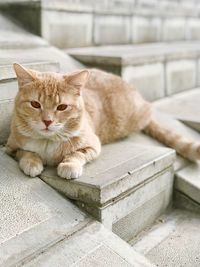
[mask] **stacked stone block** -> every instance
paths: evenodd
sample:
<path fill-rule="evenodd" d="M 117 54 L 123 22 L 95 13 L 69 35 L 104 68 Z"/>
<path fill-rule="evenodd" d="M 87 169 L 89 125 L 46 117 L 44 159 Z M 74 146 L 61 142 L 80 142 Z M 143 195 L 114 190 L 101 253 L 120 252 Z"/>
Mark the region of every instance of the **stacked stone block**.
<path fill-rule="evenodd" d="M 49 1 L 45 0 L 42 3 L 42 36 L 52 43 L 60 48 L 76 47 L 80 47 L 96 45 L 125 44 L 131 43 L 136 44 L 150 42 L 166 42 L 184 40 L 197 40 L 200 36 L 200 5 L 197 1 L 145 0 L 113 0 L 95 1 L 87 0 L 83 1 L 79 0 L 75 2 L 70 0 Z"/>

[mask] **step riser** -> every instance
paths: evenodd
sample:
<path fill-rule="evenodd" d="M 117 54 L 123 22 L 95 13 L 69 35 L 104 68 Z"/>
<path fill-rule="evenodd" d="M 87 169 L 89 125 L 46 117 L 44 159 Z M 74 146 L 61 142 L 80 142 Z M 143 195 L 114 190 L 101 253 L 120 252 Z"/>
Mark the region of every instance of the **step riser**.
<path fill-rule="evenodd" d="M 165 187 L 163 191 L 158 194 L 150 199 L 145 203 L 133 211 L 125 217 L 117 222 L 113 224 L 113 232 L 117 234 L 119 236 L 124 240 L 128 242 L 129 241 L 138 234 L 145 229 L 154 223 L 154 222 L 161 214 L 165 213 L 166 209 L 170 206 L 171 206 L 172 200 L 172 193 L 173 189 L 172 187 L 172 183 Z M 173 178 L 169 177 L 169 180 Z"/>
<path fill-rule="evenodd" d="M 130 240 L 136 235 L 154 222 L 159 215 L 165 212 L 166 208 L 171 205 L 173 186 L 173 172 L 172 167 L 163 173 L 157 176 L 150 182 L 145 184 L 128 195 L 122 196 L 124 197 L 117 202 L 110 205 L 100 208 L 91 207 L 85 203 L 77 202 L 78 205 L 83 208 L 98 220 L 104 224 L 108 228 L 109 228 L 123 239 L 126 241 Z"/>
<path fill-rule="evenodd" d="M 0 101 L 0 115 L 1 113 L 0 122 L 0 144 L 4 144 L 6 141 L 9 135 L 10 129 L 10 124 L 12 111 L 14 106 L 14 103 L 13 98 L 12 100 L 2 101 Z"/>
<path fill-rule="evenodd" d="M 13 81 L 8 82 L 4 82 L 0 83 L 0 100 L 3 104 L 6 101 L 10 101 L 14 99 L 18 91 L 18 85 L 17 81 L 13 79 Z"/>
<path fill-rule="evenodd" d="M 27 30 L 37 35 L 41 35 L 41 5 L 40 0 L 28 1 L 30 0 L 26 0 L 24 1 L 0 1 L 0 8 L 4 14 L 8 16 L 9 17 L 14 17 L 14 20 L 18 22 L 21 25 Z"/>
<path fill-rule="evenodd" d="M 164 62 L 153 64 L 149 64 L 141 66 L 130 66 L 122 67 L 122 77 L 128 82 L 138 88 L 145 98 L 149 100 L 153 100 L 165 97 L 166 96 L 178 93 L 182 91 L 188 90 L 196 88 L 199 84 L 198 85 L 197 77 L 200 72 L 199 67 L 198 60 L 180 60 L 178 61 L 173 61 L 165 63 Z"/>
<path fill-rule="evenodd" d="M 197 7 L 197 3 L 193 3 L 189 6 L 179 2 L 165 1 L 155 1 L 151 2 L 137 1 L 99 1 L 87 1 L 81 2 L 80 0 L 75 2 L 67 1 L 42 1 L 42 7 L 39 1 L 21 1 L 21 3 L 8 3 L 1 6 L 1 9 L 7 14 L 14 17 L 18 21 L 27 29 L 32 32 L 42 36 L 52 44 L 61 48 L 78 47 L 96 45 L 139 43 L 187 40 L 198 40 L 200 37 L 200 20 L 198 17 L 199 11 Z"/>
<path fill-rule="evenodd" d="M 152 147 L 140 146 L 131 137 L 114 144 L 109 144 L 102 147 L 102 152 L 98 160 L 85 166 L 83 176 L 77 179 L 69 181 L 58 177 L 55 169 L 51 168 L 47 168 L 41 175 L 42 179 L 51 186 L 73 200 L 82 208 L 126 241 L 131 239 L 139 232 L 156 219 L 170 205 L 172 197 L 174 172 L 172 166 L 175 159 L 175 154 L 173 150 L 165 148 L 156 148 L 152 150 Z M 138 227 L 137 216 L 140 222 Z"/>
<path fill-rule="evenodd" d="M 44 1 L 42 12 L 42 36 L 54 45 L 60 48 L 79 47 L 85 46 L 118 44 L 139 43 L 187 40 L 198 40 L 200 37 L 200 20 L 197 16 L 198 12 L 196 5 L 193 4 L 190 9 L 180 3 L 172 3 L 172 1 L 158 1 L 152 5 L 148 3 L 144 4 L 137 1 L 118 1 L 117 4 L 113 1 L 108 1 L 108 4 L 103 2 L 99 4 L 94 1 L 89 1 L 83 4 L 79 1 L 71 3 L 71 1 L 54 1 L 53 4 L 48 1 Z M 72 33 L 77 33 L 78 30 L 78 35 Z"/>
<path fill-rule="evenodd" d="M 200 214 L 200 203 L 197 202 L 192 199 L 185 194 L 177 190 L 174 190 L 174 194 L 173 205 L 174 207 L 179 209 L 183 209 Z"/>

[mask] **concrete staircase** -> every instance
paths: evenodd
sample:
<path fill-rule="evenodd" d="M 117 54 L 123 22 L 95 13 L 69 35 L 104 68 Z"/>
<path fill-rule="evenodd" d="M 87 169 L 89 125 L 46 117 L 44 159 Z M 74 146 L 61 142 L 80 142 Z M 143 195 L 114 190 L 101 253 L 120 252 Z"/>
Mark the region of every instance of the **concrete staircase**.
<path fill-rule="evenodd" d="M 133 135 L 122 141 L 104 146 L 100 159 L 86 166 L 83 176 L 75 180 L 64 180 L 58 177 L 55 169 L 47 168 L 39 178 L 30 179 L 21 173 L 16 162 L 5 154 L 3 145 L 0 150 L 0 167 L 1 187 L 0 198 L 3 204 L 0 208 L 1 217 L 0 222 L 0 266 L 99 266 L 155 266 L 181 266 L 186 263 L 188 267 L 199 266 L 200 262 L 198 257 L 199 242 L 189 249 L 196 259 L 178 261 L 185 252 L 182 245 L 187 246 L 196 233 L 196 226 L 199 222 L 200 201 L 199 194 L 200 187 L 199 180 L 200 171 L 198 164 L 193 164 L 175 155 L 174 151 L 141 133 Z M 120 74 L 129 82 L 135 84 L 146 98 L 154 102 L 155 114 L 160 122 L 185 135 L 199 140 L 199 89 L 199 41 L 194 41 L 198 36 L 198 18 L 199 10 L 191 0 L 190 4 L 183 1 L 119 1 L 118 10 L 116 1 L 104 1 L 100 4 L 95 1 L 77 1 L 73 3 L 68 1 L 44 1 L 40 7 L 37 1 L 31 1 L 31 7 L 26 3 L 30 1 L 0 1 L 0 5 L 4 2 L 3 13 L 0 18 L 0 70 L 0 144 L 4 144 L 8 135 L 13 100 L 17 91 L 17 83 L 12 67 L 12 62 L 18 62 L 39 70 L 58 71 L 65 72 L 86 66 L 94 66 Z M 90 40 L 84 29 L 88 29 L 91 16 L 95 21 L 93 42 L 87 41 L 80 35 L 82 43 L 76 40 L 79 45 L 100 44 L 110 44 L 110 37 L 106 39 L 104 29 L 108 30 L 113 29 L 113 34 L 121 35 L 120 31 L 116 33 L 115 23 L 117 17 L 123 26 L 126 19 L 134 21 L 133 26 L 134 38 L 129 36 L 127 43 L 132 39 L 136 43 L 150 41 L 167 41 L 163 43 L 82 48 L 60 50 L 50 45 L 43 39 L 28 32 L 21 27 L 24 22 L 7 11 L 11 4 L 18 8 L 24 2 L 31 10 L 35 3 L 41 9 L 42 19 L 42 35 L 50 42 L 62 48 L 74 46 L 73 39 L 71 44 L 60 45 L 63 39 L 80 27 L 80 23 L 87 28 L 82 28 L 84 35 Z M 145 32 L 151 35 L 155 25 L 161 25 L 159 31 L 165 32 L 165 38 L 143 37 Z M 181 236 L 180 251 L 173 255 L 178 241 L 172 235 L 174 231 Z M 179 23 L 168 18 L 175 14 L 180 14 Z M 180 28 L 184 28 L 184 38 L 178 35 Z M 168 241 L 173 239 L 172 249 L 170 251 Z M 185 235 L 184 230 L 188 227 L 191 234 Z M 171 260 L 167 264 L 166 252 Z M 74 14 L 78 6 L 80 14 Z M 76 20 L 76 28 L 70 28 Z M 166 37 L 169 32 L 175 37 Z M 185 42 L 176 41 L 186 39 L 191 41 Z M 67 28 L 62 34 L 58 30 Z M 162 14 L 159 23 L 158 14 Z M 106 11 L 108 15 L 102 20 Z M 185 30 L 190 33 L 185 36 Z M 153 15 L 155 20 L 149 18 Z M 166 43 L 172 40 L 176 42 Z"/>
<path fill-rule="evenodd" d="M 101 266 L 125 266 L 129 267 L 134 266 L 141 266 L 148 267 L 152 266 L 147 259 L 136 252 L 126 243 L 109 230 L 76 207 L 69 201 L 48 186 L 38 178 L 33 179 L 29 179 L 20 171 L 16 162 L 4 153 L 1 148 L 0 153 L 0 181 L 1 189 L 0 196 L 1 200 L 0 213 L 1 213 L 0 222 L 1 229 L 0 234 L 0 266 L 4 267 L 15 266 L 78 266 L 93 266 L 101 262 Z"/>
<path fill-rule="evenodd" d="M 185 90 L 193 89 L 199 86 L 199 73 L 200 69 L 199 65 L 200 49 L 200 42 L 197 41 L 189 42 L 158 43 L 152 44 L 130 45 L 116 46 L 107 46 L 83 48 L 71 49 L 67 49 L 66 52 L 89 67 L 98 67 L 115 73 L 122 76 L 125 80 L 136 87 L 146 99 L 151 101 L 162 98 L 166 96 L 178 93 Z"/>
<path fill-rule="evenodd" d="M 133 250 L 128 244 L 87 214 L 76 207 L 69 200 L 62 196 L 38 178 L 32 179 L 28 178 L 20 171 L 17 163 L 4 153 L 3 145 L 0 149 L 0 164 L 1 190 L 0 195 L 1 203 L 0 212 L 1 216 L 0 223 L 0 266 L 4 267 L 11 266 L 91 266 L 101 263 L 101 266 L 144 266 L 154 266 L 147 259 Z M 27 32 L 2 15 L 1 18 L 4 27 L 0 30 L 1 34 L 0 47 L 0 110 L 1 114 L 0 119 L 0 144 L 4 144 L 8 136 L 10 120 L 13 105 L 13 101 L 17 91 L 17 82 L 12 67 L 12 62 L 18 62 L 37 70 L 46 71 L 60 71 L 65 72 L 82 67 L 84 66 L 57 49 L 50 46 L 46 41 Z M 129 155 L 130 159 L 132 159 L 133 150 Z"/>

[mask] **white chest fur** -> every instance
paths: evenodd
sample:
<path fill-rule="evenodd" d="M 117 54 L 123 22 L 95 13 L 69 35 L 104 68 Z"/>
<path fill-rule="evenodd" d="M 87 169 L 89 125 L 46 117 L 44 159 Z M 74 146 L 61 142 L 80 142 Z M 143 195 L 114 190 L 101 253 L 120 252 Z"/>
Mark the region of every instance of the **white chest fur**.
<path fill-rule="evenodd" d="M 56 162 L 55 161 L 55 157 L 56 151 L 60 145 L 60 142 L 57 142 L 49 140 L 30 140 L 30 141 L 26 143 L 23 147 L 23 149 L 29 151 L 37 153 L 41 158 L 44 164 L 50 165 L 54 165 L 58 163 Z"/>

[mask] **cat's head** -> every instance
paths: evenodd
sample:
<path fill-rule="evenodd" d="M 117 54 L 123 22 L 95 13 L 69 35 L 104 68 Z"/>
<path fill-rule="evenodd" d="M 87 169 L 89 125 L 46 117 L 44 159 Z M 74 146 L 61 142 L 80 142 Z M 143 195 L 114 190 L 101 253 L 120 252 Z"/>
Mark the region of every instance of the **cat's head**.
<path fill-rule="evenodd" d="M 52 73 L 48 72 L 44 73 L 25 68 L 18 64 L 14 64 L 14 68 L 18 79 L 19 89 L 15 103 L 15 111 L 18 118 L 18 124 L 17 126 L 20 132 L 27 136 L 31 136 L 37 138 L 46 138 L 58 140 L 60 139 L 64 140 L 69 138 L 69 137 L 77 135 L 79 130 L 84 110 L 84 103 L 81 94 L 81 90 L 88 78 L 89 74 L 88 70 L 84 70 L 66 74 Z"/>

